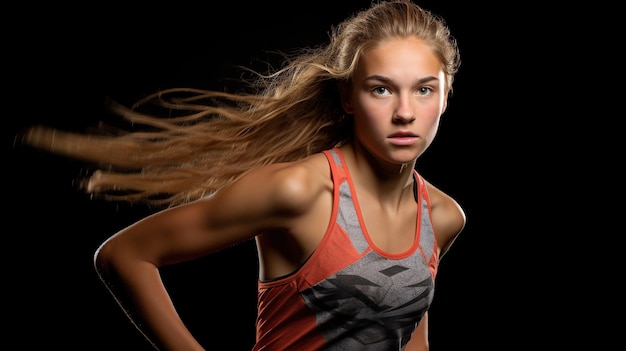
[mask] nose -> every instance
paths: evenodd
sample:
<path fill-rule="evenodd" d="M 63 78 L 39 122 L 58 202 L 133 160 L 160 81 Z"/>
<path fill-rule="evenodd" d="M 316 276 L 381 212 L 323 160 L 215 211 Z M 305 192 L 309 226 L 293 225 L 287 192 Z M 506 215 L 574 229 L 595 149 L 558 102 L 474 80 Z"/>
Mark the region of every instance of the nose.
<path fill-rule="evenodd" d="M 412 122 L 416 119 L 415 117 L 414 110 L 410 98 L 406 97 L 400 96 L 398 100 L 398 103 L 393 116 L 393 121 L 396 123 L 401 123 L 403 124 Z"/>

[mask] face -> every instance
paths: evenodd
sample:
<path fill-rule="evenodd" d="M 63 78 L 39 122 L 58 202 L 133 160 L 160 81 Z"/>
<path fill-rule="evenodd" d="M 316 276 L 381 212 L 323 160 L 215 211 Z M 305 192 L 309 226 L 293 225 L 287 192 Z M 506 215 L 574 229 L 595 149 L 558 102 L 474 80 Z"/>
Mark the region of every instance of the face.
<path fill-rule="evenodd" d="M 354 115 L 355 138 L 371 155 L 386 163 L 397 164 L 412 162 L 423 153 L 432 142 L 436 134 L 440 118 L 446 106 L 445 77 L 439 60 L 422 40 L 415 37 L 409 38 L 393 38 L 369 49 L 363 54 L 353 77 L 352 86 L 343 94 L 343 106 L 347 113 Z"/>

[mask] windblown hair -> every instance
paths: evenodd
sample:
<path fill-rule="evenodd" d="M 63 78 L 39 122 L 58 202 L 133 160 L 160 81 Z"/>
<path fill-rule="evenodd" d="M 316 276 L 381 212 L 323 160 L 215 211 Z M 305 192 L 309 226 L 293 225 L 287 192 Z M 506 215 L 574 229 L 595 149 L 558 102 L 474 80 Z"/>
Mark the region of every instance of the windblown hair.
<path fill-rule="evenodd" d="M 74 133 L 41 126 L 30 128 L 21 137 L 25 144 L 96 164 L 100 168 L 80 183 L 86 192 L 111 200 L 172 206 L 208 196 L 234 181 L 250 170 L 269 164 L 297 160 L 349 141 L 353 134 L 352 116 L 346 115 L 340 103 L 339 84 L 349 83 L 361 56 L 368 48 L 388 38 L 417 36 L 429 44 L 440 61 L 446 77 L 446 92 L 451 93 L 453 79 L 460 63 L 457 45 L 443 19 L 407 0 L 375 0 L 370 8 L 355 13 L 331 30 L 328 45 L 303 49 L 284 56 L 283 65 L 272 72 L 263 73 L 247 70 L 253 77 L 246 82 L 246 90 L 233 93 L 186 88 L 172 88 L 149 95 L 128 108 L 110 100 L 110 110 L 132 123 L 146 128 L 124 130 L 112 133 L 103 129 L 95 133 Z"/>

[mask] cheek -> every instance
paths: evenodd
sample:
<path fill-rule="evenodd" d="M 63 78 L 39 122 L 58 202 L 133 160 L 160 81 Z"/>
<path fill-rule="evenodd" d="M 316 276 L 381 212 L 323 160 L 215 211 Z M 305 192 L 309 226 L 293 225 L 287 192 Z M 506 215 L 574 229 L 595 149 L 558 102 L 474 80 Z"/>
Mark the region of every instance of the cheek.
<path fill-rule="evenodd" d="M 437 133 L 439 127 L 440 117 L 437 115 L 435 115 L 431 118 L 425 119 L 425 132 L 429 141 L 432 141 Z"/>
<path fill-rule="evenodd" d="M 376 100 L 364 98 L 356 99 L 354 104 L 355 112 L 356 117 L 365 121 L 369 124 L 375 123 L 391 116 L 393 112 L 390 106 L 379 100 Z"/>
<path fill-rule="evenodd" d="M 427 121 L 427 123 L 432 124 L 437 124 L 441 115 L 443 112 L 443 105 L 434 101 L 430 101 L 423 104 L 417 104 L 415 112 L 417 118 Z"/>
<path fill-rule="evenodd" d="M 381 108 L 381 106 L 373 105 L 362 105 L 355 109 L 355 122 L 359 125 L 364 127 L 360 129 L 378 130 L 381 129 L 384 125 L 388 124 L 391 119 L 389 112 L 385 108 Z"/>

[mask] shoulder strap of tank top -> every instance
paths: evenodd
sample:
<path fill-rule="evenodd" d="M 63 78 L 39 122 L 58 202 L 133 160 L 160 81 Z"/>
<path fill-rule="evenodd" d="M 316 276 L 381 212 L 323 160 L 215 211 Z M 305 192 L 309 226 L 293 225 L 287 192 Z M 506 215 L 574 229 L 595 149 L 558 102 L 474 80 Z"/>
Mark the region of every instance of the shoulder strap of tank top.
<path fill-rule="evenodd" d="M 331 170 L 331 174 L 333 178 L 333 182 L 340 183 L 345 179 L 346 175 L 343 164 L 340 150 L 336 147 L 331 149 L 323 151 L 329 162 Z"/>
<path fill-rule="evenodd" d="M 420 197 L 424 199 L 429 203 L 431 202 L 430 201 L 425 181 L 424 180 L 414 168 L 414 180 L 415 178 L 414 187 L 414 195 L 416 199 L 420 198 Z"/>

